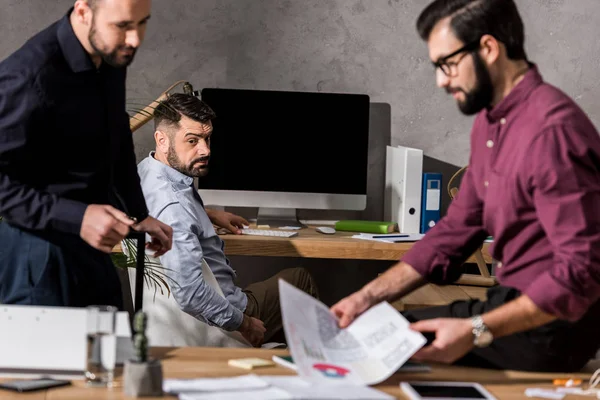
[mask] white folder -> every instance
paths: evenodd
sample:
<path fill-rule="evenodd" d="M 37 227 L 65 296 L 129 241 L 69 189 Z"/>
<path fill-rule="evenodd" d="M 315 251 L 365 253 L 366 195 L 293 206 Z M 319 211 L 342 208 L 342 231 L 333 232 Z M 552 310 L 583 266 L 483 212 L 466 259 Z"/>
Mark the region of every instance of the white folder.
<path fill-rule="evenodd" d="M 386 153 L 386 173 L 384 203 L 384 220 L 398 223 L 399 231 L 403 233 L 420 233 L 421 198 L 423 171 L 423 150 L 401 146 L 395 147 L 387 146 Z"/>

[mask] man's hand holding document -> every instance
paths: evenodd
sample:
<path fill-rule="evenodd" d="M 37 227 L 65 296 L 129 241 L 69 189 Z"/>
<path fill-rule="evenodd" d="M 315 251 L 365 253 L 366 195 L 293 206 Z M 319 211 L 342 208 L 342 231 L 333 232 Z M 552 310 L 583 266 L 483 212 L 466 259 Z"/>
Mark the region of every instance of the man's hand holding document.
<path fill-rule="evenodd" d="M 321 383 L 369 385 L 377 384 L 385 380 L 401 367 L 406 361 L 426 343 L 425 337 L 420 333 L 410 329 L 408 321 L 387 302 L 383 302 L 367 311 L 350 324 L 346 329 L 340 329 L 336 318 L 324 304 L 286 282 L 279 279 L 280 302 L 285 333 L 290 351 L 298 368 L 297 372 L 303 378 Z"/>

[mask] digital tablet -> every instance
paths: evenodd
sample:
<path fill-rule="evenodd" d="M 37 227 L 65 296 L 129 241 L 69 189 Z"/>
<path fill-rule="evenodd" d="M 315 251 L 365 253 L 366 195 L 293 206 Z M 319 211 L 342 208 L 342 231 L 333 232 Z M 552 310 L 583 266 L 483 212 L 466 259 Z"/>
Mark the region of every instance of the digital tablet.
<path fill-rule="evenodd" d="M 400 385 L 406 395 L 413 400 L 497 400 L 494 396 L 489 393 L 483 386 L 477 383 L 465 382 L 403 382 Z"/>
<path fill-rule="evenodd" d="M 13 380 L 1 383 L 0 384 L 0 389 L 10 390 L 18 392 L 28 392 L 47 389 L 57 387 L 70 385 L 72 383 L 69 381 L 50 379 L 25 379 L 23 380 Z"/>

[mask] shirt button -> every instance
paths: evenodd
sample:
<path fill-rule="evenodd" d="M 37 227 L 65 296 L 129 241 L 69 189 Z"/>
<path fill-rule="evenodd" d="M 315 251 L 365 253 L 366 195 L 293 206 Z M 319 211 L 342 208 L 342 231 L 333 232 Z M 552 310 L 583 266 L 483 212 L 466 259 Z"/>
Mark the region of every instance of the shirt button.
<path fill-rule="evenodd" d="M 484 184 L 485 187 L 488 187 L 489 186 L 489 182 L 487 181 L 485 181 Z"/>
<path fill-rule="evenodd" d="M 492 140 L 488 140 L 486 144 L 486 145 L 488 148 L 492 148 L 494 146 L 494 142 Z"/>
<path fill-rule="evenodd" d="M 505 118 L 501 118 L 500 121 L 501 124 L 504 125 L 506 124 L 506 120 Z"/>
<path fill-rule="evenodd" d="M 502 262 L 498 262 L 496 265 L 497 268 L 501 268 L 503 267 L 503 263 Z"/>

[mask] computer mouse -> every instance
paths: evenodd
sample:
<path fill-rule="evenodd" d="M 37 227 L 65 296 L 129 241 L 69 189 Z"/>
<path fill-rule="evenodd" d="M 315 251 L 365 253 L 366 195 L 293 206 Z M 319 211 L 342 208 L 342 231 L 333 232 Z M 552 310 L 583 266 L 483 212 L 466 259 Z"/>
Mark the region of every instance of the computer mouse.
<path fill-rule="evenodd" d="M 336 232 L 336 230 L 334 228 L 330 227 L 318 227 L 317 226 L 316 231 L 323 234 L 335 234 Z"/>

